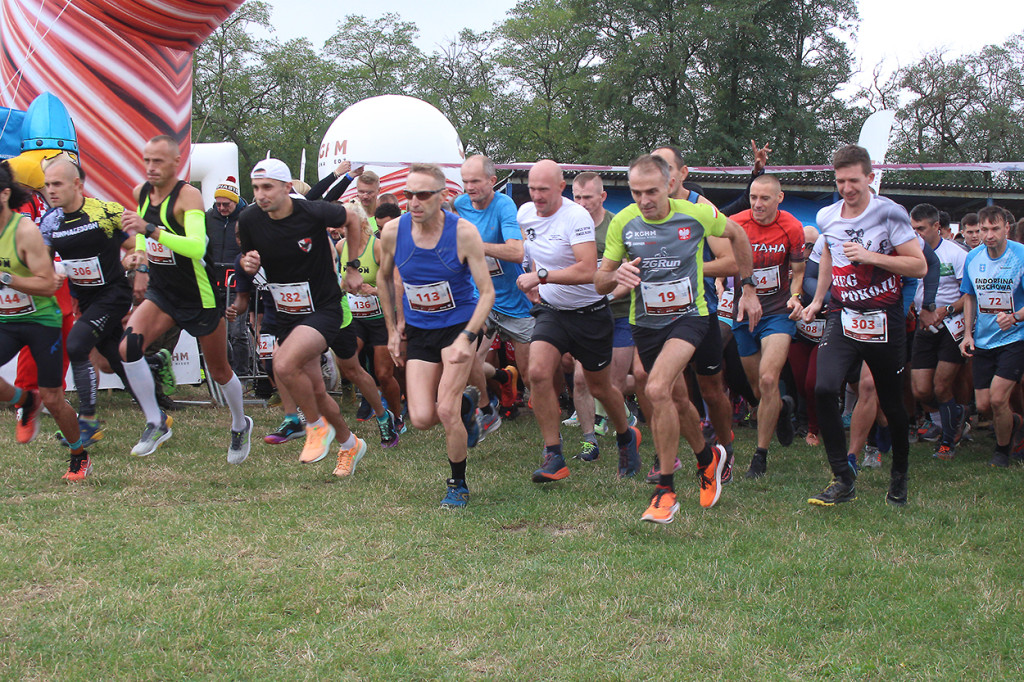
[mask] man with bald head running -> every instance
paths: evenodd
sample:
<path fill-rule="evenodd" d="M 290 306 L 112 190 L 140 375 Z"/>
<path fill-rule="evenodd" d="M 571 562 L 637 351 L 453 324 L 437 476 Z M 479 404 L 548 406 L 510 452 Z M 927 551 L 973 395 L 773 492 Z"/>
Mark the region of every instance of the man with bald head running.
<path fill-rule="evenodd" d="M 639 430 L 628 425 L 628 417 L 622 394 L 610 381 L 610 367 L 613 351 L 614 323 L 607 298 L 594 289 L 593 279 L 598 267 L 593 218 L 586 209 L 562 196 L 566 186 L 561 167 L 552 160 L 541 160 L 529 171 L 529 190 L 532 201 L 523 205 L 518 212 L 518 222 L 525 236 L 525 255 L 532 269 L 519 277 L 518 286 L 534 303 L 535 324 L 531 342 L 529 370 L 533 408 L 544 439 L 543 465 L 533 473 L 533 481 L 541 483 L 564 479 L 570 474 L 562 455 L 559 428 L 561 416 L 554 382 L 564 353 L 570 353 L 581 363 L 590 393 L 605 406 L 616 432 L 619 451 L 618 477 L 634 476 L 640 469 Z"/>

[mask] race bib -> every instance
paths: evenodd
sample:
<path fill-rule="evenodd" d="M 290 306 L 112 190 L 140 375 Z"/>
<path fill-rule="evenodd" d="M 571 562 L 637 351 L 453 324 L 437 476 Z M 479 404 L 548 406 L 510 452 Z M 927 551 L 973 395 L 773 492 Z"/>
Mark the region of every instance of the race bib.
<path fill-rule="evenodd" d="M 150 265 L 175 265 L 176 261 L 174 252 L 165 245 L 158 243 L 155 239 L 146 238 L 146 251 L 148 259 Z"/>
<path fill-rule="evenodd" d="M 945 317 L 942 322 L 949 331 L 954 340 L 958 342 L 962 340 L 965 334 L 965 321 L 964 316 L 961 312 L 950 317 Z"/>
<path fill-rule="evenodd" d="M 503 274 L 501 263 L 498 259 L 489 256 L 485 256 L 485 260 L 488 268 L 489 275 L 492 277 L 496 277 Z"/>
<path fill-rule="evenodd" d="M 862 312 L 844 308 L 841 313 L 842 326 L 844 335 L 853 340 L 874 343 L 887 343 L 887 317 L 885 311 Z"/>
<path fill-rule="evenodd" d="M 0 315 L 7 316 L 21 315 L 34 312 L 36 309 L 32 296 L 15 290 L 10 288 L 5 288 L 0 291 Z"/>
<path fill-rule="evenodd" d="M 436 313 L 454 309 L 455 306 L 451 289 L 447 281 L 421 285 L 411 285 L 403 282 L 406 296 L 412 310 L 428 313 Z"/>
<path fill-rule="evenodd" d="M 99 286 L 105 283 L 98 256 L 84 259 L 64 260 L 61 261 L 64 265 L 66 275 L 72 282 L 79 286 Z"/>
<path fill-rule="evenodd" d="M 260 334 L 257 347 L 258 358 L 262 360 L 272 359 L 276 346 L 276 339 L 274 335 L 270 334 Z"/>
<path fill-rule="evenodd" d="M 797 331 L 807 339 L 817 343 L 821 341 L 825 326 L 825 320 L 817 318 L 810 322 L 806 322 L 801 318 L 796 322 Z"/>
<path fill-rule="evenodd" d="M 379 299 L 376 295 L 360 295 L 348 293 L 347 296 L 351 313 L 353 317 L 361 318 L 374 317 L 381 314 Z"/>
<path fill-rule="evenodd" d="M 779 265 L 763 268 L 757 268 L 753 270 L 753 278 L 755 282 L 756 295 L 767 295 L 779 291 L 780 277 Z"/>
<path fill-rule="evenodd" d="M 977 290 L 977 298 L 980 312 L 986 314 L 997 314 L 1001 312 L 1009 313 L 1013 311 L 1012 293 L 1008 291 L 982 290 Z"/>
<path fill-rule="evenodd" d="M 305 314 L 314 312 L 314 307 L 312 301 L 308 282 L 286 284 L 270 283 L 268 286 L 278 312 L 289 314 Z"/>
<path fill-rule="evenodd" d="M 718 309 L 718 317 L 728 320 L 733 320 L 735 315 L 734 308 L 734 290 L 730 289 L 723 290 L 723 292 L 719 300 Z"/>
<path fill-rule="evenodd" d="M 688 277 L 669 282 L 655 283 L 641 282 L 641 288 L 646 315 L 666 315 L 677 314 L 683 311 L 693 303 L 693 297 L 692 288 Z"/>

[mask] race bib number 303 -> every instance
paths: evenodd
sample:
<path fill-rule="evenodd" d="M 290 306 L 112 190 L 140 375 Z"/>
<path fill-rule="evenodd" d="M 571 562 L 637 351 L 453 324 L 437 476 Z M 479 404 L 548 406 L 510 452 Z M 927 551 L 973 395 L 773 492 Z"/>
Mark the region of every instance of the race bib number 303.
<path fill-rule="evenodd" d="M 403 282 L 405 293 L 411 309 L 421 312 L 432 313 L 447 311 L 455 308 L 452 291 L 447 281 L 421 285 L 413 285 Z"/>
<path fill-rule="evenodd" d="M 674 281 L 658 283 L 641 282 L 641 289 L 646 313 L 650 315 L 668 315 L 677 314 L 688 308 L 693 302 L 693 293 L 689 278 L 683 278 Z"/>
<path fill-rule="evenodd" d="M 841 320 L 844 335 L 853 340 L 872 343 L 887 343 L 887 317 L 885 311 L 874 311 L 870 312 L 856 311 L 844 308 L 841 313 Z"/>

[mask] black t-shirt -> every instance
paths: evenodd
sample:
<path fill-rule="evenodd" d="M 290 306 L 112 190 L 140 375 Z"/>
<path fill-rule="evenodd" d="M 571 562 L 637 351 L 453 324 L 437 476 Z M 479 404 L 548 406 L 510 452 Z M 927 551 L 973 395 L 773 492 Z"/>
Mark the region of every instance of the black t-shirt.
<path fill-rule="evenodd" d="M 113 288 L 124 290 L 129 288 L 121 262 L 121 247 L 127 236 L 121 229 L 122 206 L 114 202 L 103 202 L 88 196 L 79 210 L 66 212 L 57 207 L 45 214 L 40 223 L 40 230 L 46 243 L 58 253 L 65 265 L 65 270 L 74 293 L 82 305 Z"/>
<path fill-rule="evenodd" d="M 333 247 L 326 228 L 343 226 L 346 220 L 346 210 L 342 205 L 321 201 L 293 200 L 293 213 L 282 220 L 275 220 L 254 204 L 243 210 L 238 221 L 242 254 L 252 250 L 259 252 L 262 265 L 278 312 L 287 315 L 302 315 L 340 305 L 342 293 L 332 254 Z"/>

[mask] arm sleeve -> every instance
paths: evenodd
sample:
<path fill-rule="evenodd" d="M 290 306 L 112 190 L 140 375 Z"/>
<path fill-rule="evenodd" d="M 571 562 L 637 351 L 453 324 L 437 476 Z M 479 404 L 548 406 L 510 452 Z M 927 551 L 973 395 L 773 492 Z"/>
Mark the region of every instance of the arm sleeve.
<path fill-rule="evenodd" d="M 816 292 L 819 270 L 819 263 L 812 260 L 808 260 L 805 265 L 805 270 L 802 285 L 804 294 L 812 299 Z"/>
<path fill-rule="evenodd" d="M 174 252 L 191 259 L 200 259 L 204 256 L 207 244 L 205 214 L 198 209 L 186 211 L 184 224 L 185 228 L 185 236 L 174 234 L 167 230 L 162 229 L 159 236 L 158 242 L 166 246 Z"/>
<path fill-rule="evenodd" d="M 923 246 L 923 251 L 928 265 L 928 269 L 923 281 L 923 301 L 925 305 L 934 304 L 939 282 L 940 274 L 940 260 L 930 246 L 926 242 Z"/>
<path fill-rule="evenodd" d="M 757 173 L 752 173 L 744 192 L 720 210 L 728 216 L 747 210 L 751 208 L 749 200 L 750 188 L 754 180 L 761 175 L 764 171 Z"/>
<path fill-rule="evenodd" d="M 350 185 L 353 180 L 347 175 L 341 178 L 326 194 L 324 197 L 325 200 L 331 202 L 338 200 Z"/>

